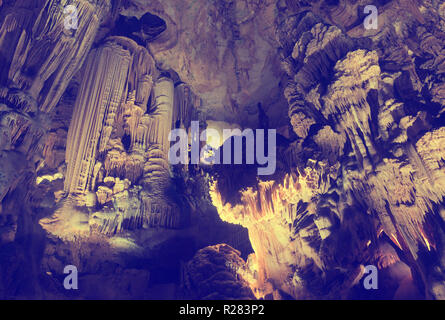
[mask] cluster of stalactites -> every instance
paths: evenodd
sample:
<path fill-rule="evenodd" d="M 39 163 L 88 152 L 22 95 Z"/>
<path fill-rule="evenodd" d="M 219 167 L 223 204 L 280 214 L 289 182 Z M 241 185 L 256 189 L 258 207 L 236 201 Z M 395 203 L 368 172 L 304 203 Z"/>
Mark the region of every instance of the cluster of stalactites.
<path fill-rule="evenodd" d="M 286 174 L 282 182 L 278 183 L 273 180 L 267 181 L 259 181 L 255 188 L 249 187 L 241 191 L 241 203 L 234 205 L 229 202 L 224 203 L 223 198 L 218 188 L 218 181 L 213 182 L 210 189 L 210 194 L 213 204 L 217 209 L 220 217 L 225 221 L 232 223 L 240 224 L 245 227 L 279 216 L 283 218 L 290 223 L 293 223 L 293 207 L 301 201 L 309 202 L 315 194 L 319 192 L 319 188 L 323 188 L 320 184 L 322 179 L 318 178 L 323 174 L 321 170 L 310 168 L 306 168 L 304 173 L 299 175 L 293 174 Z"/>
<path fill-rule="evenodd" d="M 105 149 L 112 132 L 112 128 L 118 107 L 126 97 L 125 88 L 132 57 L 130 52 L 114 42 L 108 42 L 103 46 L 91 52 L 86 64 L 83 77 L 74 107 L 73 117 L 71 121 L 67 139 L 66 155 L 67 169 L 65 181 L 65 190 L 70 193 L 85 193 L 91 185 L 91 180 L 99 145 L 99 150 Z"/>
<path fill-rule="evenodd" d="M 119 232 L 125 229 L 159 226 L 169 228 L 178 228 L 181 220 L 178 209 L 164 194 L 170 182 L 168 155 L 170 146 L 169 135 L 172 128 L 177 125 L 186 129 L 196 114 L 195 108 L 199 100 L 185 83 L 175 86 L 171 77 L 166 74 L 158 75 L 153 59 L 146 50 L 129 39 L 122 37 L 109 37 L 102 47 L 92 51 L 85 67 L 68 135 L 66 159 L 68 165 L 65 186 L 66 191 L 71 194 L 83 194 L 85 199 L 95 196 L 90 205 L 99 203 L 100 211 L 94 213 L 94 228 L 106 234 Z M 131 208 L 125 205 L 126 201 L 132 204 Z M 110 210 L 115 211 L 115 215 L 110 214 Z"/>

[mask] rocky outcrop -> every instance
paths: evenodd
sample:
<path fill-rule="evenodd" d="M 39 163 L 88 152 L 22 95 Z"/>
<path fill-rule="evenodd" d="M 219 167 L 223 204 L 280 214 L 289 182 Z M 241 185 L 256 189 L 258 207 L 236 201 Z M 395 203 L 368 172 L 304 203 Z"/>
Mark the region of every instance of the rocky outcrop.
<path fill-rule="evenodd" d="M 225 244 L 218 244 L 218 245 L 207 247 L 198 251 L 191 261 L 184 266 L 182 271 L 183 277 L 182 281 L 186 297 L 193 299 L 206 300 L 226 300 L 230 299 L 249 300 L 255 298 L 246 280 L 249 276 L 250 270 L 247 269 L 243 260 L 240 256 L 240 252 Z"/>

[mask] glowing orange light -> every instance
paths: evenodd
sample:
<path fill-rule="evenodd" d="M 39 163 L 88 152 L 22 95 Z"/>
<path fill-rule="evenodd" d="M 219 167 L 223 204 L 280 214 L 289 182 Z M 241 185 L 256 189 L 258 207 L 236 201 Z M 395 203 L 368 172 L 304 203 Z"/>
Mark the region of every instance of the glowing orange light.
<path fill-rule="evenodd" d="M 399 242 L 397 238 L 394 234 L 391 234 L 391 238 L 396 245 L 402 250 L 403 250 L 402 247 Z"/>
<path fill-rule="evenodd" d="M 383 232 L 384 231 L 382 225 L 379 229 L 377 234 L 377 238 L 379 238 Z"/>
<path fill-rule="evenodd" d="M 419 228 L 419 230 L 424 241 L 427 247 L 428 251 L 431 251 L 431 247 L 427 237 L 426 236 L 422 228 Z"/>

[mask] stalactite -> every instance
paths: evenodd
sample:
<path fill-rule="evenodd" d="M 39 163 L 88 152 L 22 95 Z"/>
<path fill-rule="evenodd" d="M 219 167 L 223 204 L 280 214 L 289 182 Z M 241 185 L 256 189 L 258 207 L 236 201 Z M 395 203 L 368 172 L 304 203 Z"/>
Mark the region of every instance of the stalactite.
<path fill-rule="evenodd" d="M 82 64 L 86 57 L 95 37 L 102 18 L 108 14 L 111 7 L 109 2 L 105 0 L 98 1 L 94 4 L 83 0 L 77 4 L 79 14 L 78 19 L 82 21 L 72 36 L 66 34 L 73 32 L 65 30 L 63 8 L 69 4 L 67 0 L 59 1 L 51 0 L 46 2 L 38 16 L 33 18 L 29 13 L 23 15 L 22 11 L 9 13 L 8 17 L 0 30 L 0 39 L 5 40 L 7 34 L 9 39 L 15 35 L 17 41 L 16 46 L 9 45 L 10 48 L 15 48 L 15 52 L 10 64 L 9 78 L 16 86 L 29 93 L 31 97 L 39 101 L 40 109 L 44 112 L 48 112 L 54 108 L 68 85 L 69 81 Z M 31 28 L 20 29 L 28 25 L 29 21 L 36 21 Z M 20 31 L 20 37 L 16 37 Z"/>
<path fill-rule="evenodd" d="M 173 115 L 173 125 L 179 124 L 179 127 L 183 127 L 187 132 L 190 127 L 191 120 L 197 120 L 197 110 L 199 107 L 201 102 L 199 98 L 193 92 L 189 86 L 183 83 L 179 83 L 175 88 L 175 99 Z"/>
<path fill-rule="evenodd" d="M 168 177 L 168 153 L 170 145 L 168 138 L 172 125 L 174 94 L 174 88 L 172 79 L 162 77 L 156 81 L 154 88 L 154 98 L 155 103 L 153 112 L 149 118 L 146 135 L 148 148 L 148 158 L 144 168 L 144 181 L 156 187 L 156 183 L 153 183 L 153 178 L 161 184 L 161 188 L 167 183 Z"/>
<path fill-rule="evenodd" d="M 144 113 L 143 109 L 135 104 L 135 91 L 133 91 L 130 97 L 124 107 L 123 115 L 124 129 L 124 133 L 131 137 L 131 141 L 130 150 L 131 150 L 135 147 L 136 137 L 138 133 L 138 127 L 140 124 L 141 119 Z"/>
<path fill-rule="evenodd" d="M 116 112 L 119 105 L 126 96 L 124 91 L 131 61 L 130 52 L 121 46 L 114 43 L 109 42 L 104 46 L 92 52 L 87 62 L 84 76 L 75 105 L 75 109 L 68 134 L 66 160 L 68 165 L 65 183 L 65 190 L 71 193 L 77 192 L 82 194 L 86 191 L 91 180 L 92 171 L 95 164 L 98 143 L 101 150 L 108 141 Z"/>
<path fill-rule="evenodd" d="M 105 233 L 118 233 L 128 228 L 155 227 L 178 228 L 181 222 L 178 209 L 164 193 L 170 182 L 168 159 L 169 142 L 168 136 L 172 127 L 175 96 L 173 82 L 170 78 L 162 76 L 153 84 L 152 78 L 156 75 L 153 60 L 145 49 L 137 45 L 134 41 L 124 37 L 109 37 L 104 46 L 93 52 L 85 68 L 85 74 L 80 89 L 68 137 L 67 150 L 67 159 L 68 167 L 65 187 L 69 192 L 85 193 L 95 191 L 98 203 L 105 208 L 94 214 L 93 223 L 95 229 Z M 98 183 L 97 190 L 90 190 L 92 186 L 96 186 L 97 173 L 93 175 L 93 169 L 98 160 L 103 160 L 104 175 Z M 153 95 L 153 104 L 145 115 L 150 95 Z M 134 191 L 131 186 L 137 187 L 138 182 L 143 184 L 144 190 Z M 120 181 L 128 181 L 129 184 L 120 188 Z M 106 65 L 116 66 L 109 70 L 101 69 Z M 131 207 L 124 206 L 124 201 L 131 201 Z M 107 209 L 112 202 L 114 210 Z"/>
<path fill-rule="evenodd" d="M 162 77 L 156 81 L 154 88 L 155 108 L 154 112 L 155 116 L 159 119 L 156 124 L 157 128 L 156 129 L 157 135 L 153 136 L 149 143 L 151 143 L 160 145 L 163 151 L 167 156 L 170 145 L 168 138 L 171 128 L 173 116 L 174 92 L 174 87 L 173 82 L 170 78 Z"/>
<path fill-rule="evenodd" d="M 0 82 L 6 87 L 0 87 L 1 111 L 0 144 L 15 152 L 9 153 L 1 152 L 1 168 L 9 168 L 8 162 L 15 162 L 14 153 L 20 153 L 24 161 L 23 166 L 30 168 L 40 161 L 40 155 L 44 149 L 45 135 L 50 126 L 49 113 L 54 109 L 75 73 L 80 69 L 90 50 L 102 19 L 108 16 L 111 6 L 107 0 L 101 0 L 94 3 L 82 0 L 78 3 L 79 17 L 84 23 L 73 33 L 65 29 L 63 7 L 68 5 L 68 1 L 47 0 L 38 2 L 25 0 L 21 1 L 4 3 L 0 15 Z M 4 190 L 13 190 L 19 181 L 9 180 L 6 184 L 0 183 L 0 201 L 3 200 Z M 18 177 L 23 170 L 22 165 L 10 168 L 9 177 Z M 14 119 L 13 124 L 6 119 Z"/>

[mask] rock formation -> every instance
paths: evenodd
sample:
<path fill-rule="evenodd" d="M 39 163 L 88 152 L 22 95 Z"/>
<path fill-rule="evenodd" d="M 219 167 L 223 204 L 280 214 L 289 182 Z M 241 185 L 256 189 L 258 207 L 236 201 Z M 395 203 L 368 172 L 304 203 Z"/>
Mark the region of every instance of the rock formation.
<path fill-rule="evenodd" d="M 290 146 L 288 153 L 300 155 L 290 159 L 291 166 L 298 169 L 295 177 L 288 174 L 280 180 L 259 182 L 239 191 L 241 203 L 234 204 L 228 200 L 226 190 L 219 187 L 231 177 L 220 174 L 212 192 L 213 201 L 223 219 L 247 227 L 255 253 L 252 257 L 259 269 L 257 284 L 267 294 L 265 280 L 272 281 L 275 290 L 281 290 L 294 297 L 346 297 L 348 290 L 356 285 L 362 269 L 377 247 L 376 240 L 383 234 L 400 250 L 399 254 L 409 261 L 413 272 L 423 284 L 427 296 L 443 297 L 443 276 L 431 269 L 443 270 L 441 259 L 425 264 L 420 257 L 444 251 L 435 244 L 443 238 L 440 215 L 444 193 L 441 185 L 443 170 L 441 166 L 443 154 L 434 147 L 441 131 L 442 109 L 438 104 L 431 107 L 431 98 L 440 90 L 422 86 L 419 74 L 427 65 L 419 66 L 413 63 L 415 53 L 414 40 L 406 40 L 407 46 L 389 51 L 410 36 L 396 29 L 388 21 L 378 29 L 382 32 L 370 37 L 372 43 L 367 43 L 354 32 L 344 33 L 339 27 L 328 24 L 333 22 L 346 28 L 350 22 L 337 14 L 324 21 L 317 9 L 298 8 L 291 14 L 292 6 L 283 6 L 277 24 L 277 38 L 281 45 L 283 69 L 288 75 L 287 86 L 284 92 L 289 104 L 289 117 L 295 133 L 300 139 Z M 417 8 L 411 8 L 414 12 L 402 25 L 411 25 L 419 18 Z M 436 49 L 429 48 L 431 56 L 439 56 L 440 39 L 432 37 L 437 45 Z M 379 46 L 390 33 L 395 43 Z M 432 153 L 438 157 L 432 170 L 428 164 Z M 346 239 L 351 242 L 348 248 L 337 246 Z M 418 27 L 417 37 L 425 39 L 424 30 Z M 434 57 L 427 66 L 439 63 Z M 428 12 L 433 18 L 435 11 L 431 6 Z M 388 5 L 385 12 L 395 9 Z"/>
<path fill-rule="evenodd" d="M 183 269 L 183 276 L 184 290 L 189 294 L 188 298 L 203 300 L 216 300 L 239 299 L 245 300 L 254 299 L 254 295 L 245 278 L 248 279 L 250 271 L 246 268 L 244 260 L 238 256 L 241 254 L 236 250 L 225 244 L 219 244 L 219 245 L 207 247 L 198 251 L 191 261 L 188 262 Z"/>
<path fill-rule="evenodd" d="M 0 298 L 83 298 L 304 299 L 445 299 L 445 126 L 445 5 L 439 1 L 377 1 L 378 28 L 364 28 L 366 1 L 230 0 L 204 1 L 76 0 L 74 13 L 65 10 L 73 1 L 59 0 L 0 1 L 0 253 Z M 276 172 L 269 176 L 257 176 L 258 161 L 252 164 L 170 164 L 170 130 L 183 129 L 189 136 L 188 152 L 192 152 L 192 121 L 199 121 L 199 127 L 219 133 L 224 129 L 276 129 Z M 64 265 L 75 264 L 90 285 L 71 296 L 60 286 Z M 378 291 L 362 289 L 365 269 L 374 264 L 383 280 Z M 208 151 L 223 157 L 224 146 L 236 139 L 212 141 L 210 131 L 198 147 L 210 146 Z M 243 150 L 258 150 L 244 141 Z"/>

